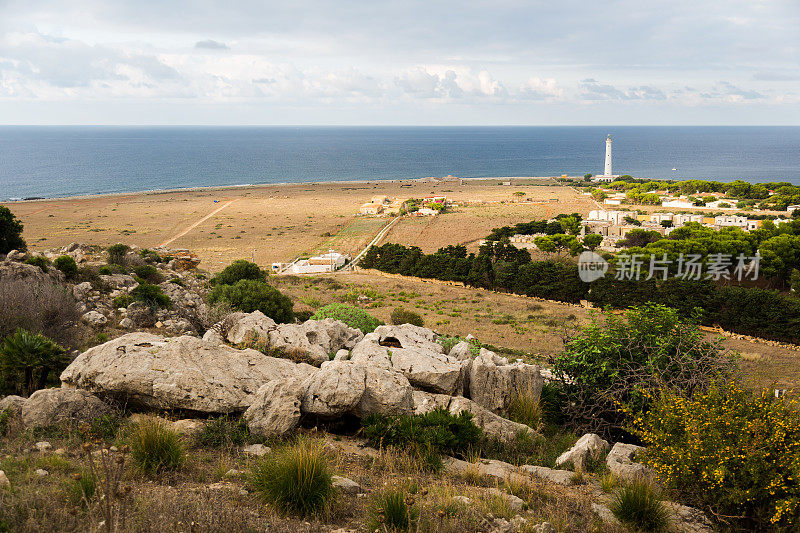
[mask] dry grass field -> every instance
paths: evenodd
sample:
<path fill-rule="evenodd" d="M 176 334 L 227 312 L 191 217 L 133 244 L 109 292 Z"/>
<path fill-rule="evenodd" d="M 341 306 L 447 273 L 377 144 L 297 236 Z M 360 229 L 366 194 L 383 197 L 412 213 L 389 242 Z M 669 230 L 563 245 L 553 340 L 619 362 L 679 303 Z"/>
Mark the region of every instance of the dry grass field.
<path fill-rule="evenodd" d="M 405 221 L 388 240 L 422 245 L 427 249 L 479 239 L 496 226 L 564 212 L 582 211 L 590 207 L 589 200 L 569 188 L 542 184 L 544 180 L 518 179 L 509 187 L 496 180 L 466 180 L 462 186 L 455 183 L 435 184 L 413 181 L 279 185 L 148 193 L 11 203 L 7 205 L 25 224 L 24 236 L 33 250 L 51 248 L 77 242 L 107 246 L 119 242 L 152 248 L 168 241 L 171 248 L 187 248 L 198 254 L 205 269 L 216 271 L 237 258 L 247 258 L 264 265 L 334 248 L 340 252 L 355 253 L 368 243 L 389 219 L 381 217 L 356 217 L 359 206 L 377 194 L 405 199 L 443 193 L 457 202 L 470 202 L 472 207 L 458 208 L 455 212 L 434 220 L 425 218 Z M 416 230 L 418 224 L 433 224 L 429 230 Z M 559 201 L 541 205 L 537 202 L 553 198 Z M 526 192 L 524 197 L 513 195 L 515 191 Z M 529 197 L 536 202 L 521 202 Z"/>
<path fill-rule="evenodd" d="M 400 307 L 419 313 L 427 326 L 444 335 L 463 336 L 472 333 L 483 343 L 508 350 L 507 356 L 529 358 L 544 363 L 563 348 L 563 336 L 590 322 L 592 315 L 598 312 L 578 306 L 448 284 L 443 282 L 388 275 L 371 270 L 317 277 L 275 276 L 269 281 L 294 299 L 296 310 L 312 310 L 332 302 L 353 302 L 362 295 L 372 299 L 363 305 L 370 313 L 388 323 L 392 309 Z M 770 387 L 790 389 L 800 387 L 800 352 L 784 346 L 774 346 L 742 339 L 723 338 L 723 347 L 740 355 L 740 365 L 747 382 L 756 387 Z"/>

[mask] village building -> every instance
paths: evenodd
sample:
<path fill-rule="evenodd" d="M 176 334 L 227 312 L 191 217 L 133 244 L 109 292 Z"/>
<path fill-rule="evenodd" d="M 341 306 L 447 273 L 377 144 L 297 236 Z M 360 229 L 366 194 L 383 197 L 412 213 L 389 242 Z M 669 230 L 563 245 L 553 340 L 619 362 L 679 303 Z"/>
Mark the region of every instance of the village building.
<path fill-rule="evenodd" d="M 289 273 L 296 274 L 304 274 L 332 272 L 344 266 L 348 258 L 346 256 L 336 252 L 329 252 L 324 254 L 295 262 L 288 270 Z"/>

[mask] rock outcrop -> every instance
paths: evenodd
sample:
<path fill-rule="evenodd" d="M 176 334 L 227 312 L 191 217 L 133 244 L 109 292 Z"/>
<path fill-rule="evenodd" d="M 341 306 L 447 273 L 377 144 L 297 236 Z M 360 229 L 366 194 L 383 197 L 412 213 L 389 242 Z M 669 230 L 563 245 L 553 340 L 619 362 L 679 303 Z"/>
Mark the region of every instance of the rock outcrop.
<path fill-rule="evenodd" d="M 65 423 L 75 424 L 82 422 L 90 422 L 96 418 L 110 412 L 111 408 L 95 396 L 86 391 L 67 388 L 40 389 L 26 399 L 22 407 L 22 419 L 25 426 L 43 428 Z"/>
<path fill-rule="evenodd" d="M 637 452 L 644 448 L 636 445 L 616 442 L 606 458 L 606 462 L 610 472 L 619 479 L 632 480 L 639 478 L 645 478 L 652 475 L 651 470 L 644 464 L 638 463 L 633 460 Z"/>
<path fill-rule="evenodd" d="M 479 355 L 472 361 L 469 373 L 469 380 L 465 387 L 466 395 L 480 405 L 494 412 L 505 412 L 517 396 L 524 396 L 532 402 L 537 402 L 541 393 L 543 382 L 538 365 L 525 364 L 520 362 L 510 363 L 505 358 L 485 349 L 481 349 Z"/>
<path fill-rule="evenodd" d="M 61 381 L 66 385 L 88 390 L 100 396 L 118 399 L 131 405 L 159 409 L 184 409 L 208 413 L 226 413 L 243 411 L 249 406 L 253 396 L 260 386 L 273 379 L 302 378 L 317 370 L 313 367 L 267 356 L 255 350 L 238 350 L 230 347 L 205 343 L 197 337 L 187 336 L 168 338 L 147 333 L 130 333 L 86 351 L 76 358 L 61 375 Z"/>
<path fill-rule="evenodd" d="M 330 360 L 332 355 L 341 349 L 351 349 L 364 338 L 361 331 L 349 327 L 343 322 L 329 318 L 322 320 L 309 320 L 301 324 L 282 324 L 278 325 L 268 333 L 270 347 L 288 352 L 300 352 L 319 363 Z"/>
<path fill-rule="evenodd" d="M 302 380 L 290 379 L 270 381 L 260 387 L 252 400 L 250 406 L 244 413 L 244 418 L 251 433 L 260 436 L 282 436 L 296 429 L 299 425 L 301 416 L 300 407 L 303 395 Z"/>
<path fill-rule="evenodd" d="M 582 436 L 571 448 L 560 455 L 556 460 L 556 466 L 560 466 L 571 463 L 576 470 L 584 471 L 588 459 L 597 462 L 601 460 L 603 454 L 609 450 L 609 443 L 595 434 L 589 433 Z"/>

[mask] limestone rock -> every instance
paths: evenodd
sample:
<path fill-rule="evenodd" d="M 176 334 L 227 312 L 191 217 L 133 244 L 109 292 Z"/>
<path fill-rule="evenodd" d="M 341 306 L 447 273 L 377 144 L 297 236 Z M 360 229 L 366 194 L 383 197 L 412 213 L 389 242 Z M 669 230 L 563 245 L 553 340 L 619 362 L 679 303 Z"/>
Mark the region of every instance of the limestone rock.
<path fill-rule="evenodd" d="M 5 487 L 10 487 L 10 482 L 7 476 L 4 471 L 0 470 L 0 489 L 4 488 Z"/>
<path fill-rule="evenodd" d="M 44 477 L 50 474 L 49 473 L 47 470 L 45 470 L 40 468 L 35 470 L 35 474 L 39 477 Z"/>
<path fill-rule="evenodd" d="M 537 365 L 530 365 L 519 362 L 509 364 L 506 358 L 501 357 L 486 349 L 481 349 L 480 354 L 472 362 L 469 379 L 468 396 L 478 404 L 494 412 L 501 412 L 507 409 L 516 396 L 523 395 L 528 396 L 537 402 L 541 392 L 543 381 Z"/>
<path fill-rule="evenodd" d="M 259 457 L 263 456 L 271 452 L 271 448 L 266 446 L 258 443 L 244 446 L 241 451 L 247 455 L 251 455 Z"/>
<path fill-rule="evenodd" d="M 92 326 L 98 327 L 106 324 L 108 320 L 105 316 L 97 311 L 93 310 L 86 313 L 82 315 L 81 320 L 86 323 Z"/>
<path fill-rule="evenodd" d="M 260 387 L 253 398 L 249 408 L 245 411 L 244 418 L 252 434 L 262 436 L 282 436 L 294 430 L 298 427 L 300 419 L 300 406 L 303 395 L 302 382 L 298 379 L 283 379 L 269 381 Z"/>
<path fill-rule="evenodd" d="M 90 282 L 86 281 L 75 285 L 72 289 L 72 293 L 76 300 L 81 301 L 86 299 L 93 288 Z"/>
<path fill-rule="evenodd" d="M 355 414 L 362 417 L 372 414 L 381 414 L 390 415 L 411 414 L 413 410 L 412 388 L 407 378 L 403 374 L 369 365 L 365 365 L 365 390 L 355 410 Z"/>
<path fill-rule="evenodd" d="M 197 419 L 181 419 L 170 423 L 169 422 L 169 427 L 176 432 L 183 435 L 192 436 L 198 435 L 204 428 L 206 424 L 205 421 Z"/>
<path fill-rule="evenodd" d="M 187 336 L 168 338 L 147 333 L 138 332 L 127 334 L 90 349 L 78 356 L 61 375 L 61 381 L 68 385 L 93 391 L 101 396 L 118 399 L 130 405 L 159 409 L 184 409 L 208 413 L 226 413 L 243 411 L 249 406 L 253 396 L 260 386 L 271 380 L 305 376 L 316 369 L 310 366 L 267 356 L 255 350 L 239 350 L 226 346 L 207 344 L 197 337 Z"/>
<path fill-rule="evenodd" d="M 687 533 L 710 533 L 714 531 L 713 526 L 706 514 L 697 509 L 673 502 L 664 502 L 665 507 L 672 516 L 672 521 L 675 525 L 676 530 Z"/>
<path fill-rule="evenodd" d="M 465 341 L 461 341 L 452 347 L 449 353 L 449 356 L 458 360 L 462 360 L 473 359 L 470 351 L 470 344 Z"/>
<path fill-rule="evenodd" d="M 6 410 L 10 410 L 17 413 L 21 413 L 22 408 L 24 403 L 26 399 L 20 396 L 14 395 L 9 395 L 0 400 L 0 413 Z"/>
<path fill-rule="evenodd" d="M 226 338 L 228 342 L 235 345 L 248 341 L 252 342 L 259 341 L 266 343 L 268 339 L 269 332 L 277 326 L 275 321 L 265 315 L 260 311 L 257 310 L 252 313 L 246 314 L 241 314 L 233 324 L 226 330 Z"/>
<path fill-rule="evenodd" d="M 23 404 L 22 413 L 23 423 L 28 427 L 48 427 L 63 423 L 71 423 L 88 422 L 111 411 L 110 407 L 87 391 L 66 388 L 41 389 L 33 393 Z"/>
<path fill-rule="evenodd" d="M 44 452 L 52 448 L 52 446 L 50 442 L 46 441 L 38 441 L 34 446 L 38 452 Z"/>
<path fill-rule="evenodd" d="M 138 286 L 138 282 L 130 275 L 116 273 L 118 274 L 104 275 L 99 276 L 102 281 L 112 289 L 117 290 L 126 290 L 132 289 Z"/>
<path fill-rule="evenodd" d="M 526 472 L 538 478 L 554 483 L 566 486 L 571 486 L 574 473 L 566 470 L 557 470 L 542 466 L 532 465 L 524 465 L 519 467 Z"/>
<path fill-rule="evenodd" d="M 415 414 L 421 414 L 439 408 L 443 408 L 456 415 L 464 411 L 473 414 L 473 422 L 488 436 L 494 437 L 502 441 L 507 442 L 516 439 L 518 434 L 522 433 L 534 436 L 538 434 L 529 427 L 506 419 L 482 407 L 471 400 L 461 397 L 452 397 L 445 395 L 427 393 L 423 391 L 414 391 L 413 396 L 414 410 Z"/>
<path fill-rule="evenodd" d="M 606 463 L 611 473 L 620 479 L 631 480 L 644 477 L 645 478 L 653 476 L 651 470 L 643 464 L 634 462 L 633 459 L 636 453 L 643 448 L 635 445 L 618 442 L 613 447 L 606 457 Z"/>
<path fill-rule="evenodd" d="M 507 493 L 502 491 L 497 488 L 492 487 L 487 490 L 493 496 L 500 499 L 505 500 L 508 504 L 510 509 L 515 512 L 518 513 L 522 511 L 524 506 L 524 501 L 520 498 L 512 494 Z"/>
<path fill-rule="evenodd" d="M 335 357 L 334 355 L 334 360 L 341 361 L 345 360 L 349 360 L 350 356 L 350 351 L 346 349 L 341 349 L 337 351 Z"/>
<path fill-rule="evenodd" d="M 342 477 L 337 475 L 333 475 L 332 478 L 333 486 L 343 493 L 352 495 L 359 494 L 364 492 L 360 485 L 354 481 L 348 478 Z"/>
<path fill-rule="evenodd" d="M 330 318 L 322 320 L 309 320 L 301 324 L 281 324 L 269 332 L 269 345 L 273 348 L 281 349 L 288 352 L 295 351 L 304 353 L 317 362 L 322 362 L 330 360 L 330 354 L 335 354 L 339 349 L 352 349 L 364 336 L 359 330 L 351 328 L 344 323 Z"/>
<path fill-rule="evenodd" d="M 131 329 L 135 326 L 134 325 L 133 321 L 129 318 L 126 317 L 119 321 L 119 327 L 123 329 Z"/>
<path fill-rule="evenodd" d="M 604 453 L 609 450 L 609 443 L 597 435 L 591 433 L 587 433 L 580 438 L 571 448 L 560 455 L 556 460 L 556 465 L 561 466 L 568 463 L 572 463 L 576 470 L 585 470 L 585 462 L 589 458 L 595 461 L 599 461 Z"/>
<path fill-rule="evenodd" d="M 355 364 L 351 361 L 329 361 L 318 372 L 308 377 L 304 383 L 305 392 L 301 404 L 302 413 L 328 418 L 334 418 L 354 410 L 359 404 L 366 388 L 366 370 L 364 365 Z"/>
<path fill-rule="evenodd" d="M 453 394 L 457 389 L 461 372 L 461 362 L 443 353 L 442 346 L 435 342 L 436 334 L 428 329 L 408 324 L 398 326 L 380 326 L 372 333 L 368 334 L 351 351 L 351 360 L 355 362 L 367 363 L 384 368 L 402 372 L 413 386 L 435 393 Z"/>

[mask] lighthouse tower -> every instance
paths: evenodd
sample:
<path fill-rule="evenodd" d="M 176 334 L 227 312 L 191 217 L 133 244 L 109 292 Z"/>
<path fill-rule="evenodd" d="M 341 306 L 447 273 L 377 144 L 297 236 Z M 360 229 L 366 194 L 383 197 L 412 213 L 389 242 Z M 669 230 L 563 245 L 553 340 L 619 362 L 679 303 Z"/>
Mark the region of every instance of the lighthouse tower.
<path fill-rule="evenodd" d="M 612 177 L 612 139 L 609 133 L 606 140 L 605 165 L 603 177 Z"/>

